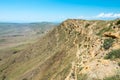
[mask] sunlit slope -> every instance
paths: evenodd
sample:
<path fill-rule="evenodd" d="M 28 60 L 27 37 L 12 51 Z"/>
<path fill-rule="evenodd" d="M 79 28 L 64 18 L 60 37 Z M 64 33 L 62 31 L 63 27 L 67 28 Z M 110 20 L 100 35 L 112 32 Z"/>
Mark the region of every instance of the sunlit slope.
<path fill-rule="evenodd" d="M 97 80 L 97 79 L 101 80 L 109 78 L 114 77 L 115 80 L 119 80 L 120 79 L 119 75 L 120 65 L 120 56 L 119 52 L 120 46 L 120 32 L 119 34 L 120 26 L 120 20 L 106 21 L 92 21 L 82 20 L 72 19 L 68 19 L 60 24 L 59 26 L 54 28 L 54 29 L 43 36 L 36 42 L 17 52 L 6 59 L 4 61 L 4 59 L 0 61 L 0 79 L 5 80 L 93 80 L 93 79 Z"/>

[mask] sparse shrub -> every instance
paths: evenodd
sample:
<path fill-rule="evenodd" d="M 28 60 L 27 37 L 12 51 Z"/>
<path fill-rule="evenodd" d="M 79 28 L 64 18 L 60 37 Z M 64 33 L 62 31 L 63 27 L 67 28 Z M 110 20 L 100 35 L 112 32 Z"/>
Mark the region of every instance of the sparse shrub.
<path fill-rule="evenodd" d="M 80 72 L 83 68 L 84 67 L 80 67 Z"/>
<path fill-rule="evenodd" d="M 116 50 L 112 50 L 112 51 L 108 53 L 109 54 L 105 56 L 105 59 L 113 59 L 120 58 L 120 49 Z"/>
<path fill-rule="evenodd" d="M 109 27 L 105 27 L 98 32 L 98 33 L 96 34 L 101 36 L 104 32 L 111 31 L 112 27 L 111 26 Z"/>
<path fill-rule="evenodd" d="M 120 62 L 118 62 L 119 67 L 120 66 Z"/>
<path fill-rule="evenodd" d="M 29 80 L 27 78 L 23 78 L 25 79 L 21 79 L 24 80 Z"/>
<path fill-rule="evenodd" d="M 114 75 L 116 76 L 108 77 L 102 80 L 120 80 L 120 75 Z"/>
<path fill-rule="evenodd" d="M 116 25 L 120 24 L 120 20 L 119 19 L 116 23 Z"/>
<path fill-rule="evenodd" d="M 91 25 L 87 23 L 85 26 L 86 29 L 87 27 Z"/>
<path fill-rule="evenodd" d="M 75 79 L 75 74 L 73 73 L 71 73 L 72 78 Z"/>
<path fill-rule="evenodd" d="M 103 48 L 106 50 L 110 48 L 112 45 L 114 41 L 114 39 L 110 38 L 109 39 L 105 39 L 103 44 Z"/>
<path fill-rule="evenodd" d="M 78 74 L 77 76 L 77 80 L 87 80 L 87 75 L 85 74 Z"/>
<path fill-rule="evenodd" d="M 6 76 L 4 75 L 3 74 L 2 80 L 6 80 Z"/>

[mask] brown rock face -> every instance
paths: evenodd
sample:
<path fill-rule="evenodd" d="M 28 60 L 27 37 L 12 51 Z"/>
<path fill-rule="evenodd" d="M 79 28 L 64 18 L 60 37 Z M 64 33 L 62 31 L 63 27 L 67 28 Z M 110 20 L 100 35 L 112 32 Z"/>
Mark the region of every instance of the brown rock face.
<path fill-rule="evenodd" d="M 88 63 L 87 63 L 81 72 L 83 74 L 87 74 L 88 75 L 88 79 L 87 80 L 99 79 L 103 79 L 103 78 L 111 76 L 116 74 L 119 67 L 117 64 L 111 61 L 102 59 L 95 59 L 95 60 Z"/>
<path fill-rule="evenodd" d="M 103 36 L 107 37 L 118 38 L 120 38 L 120 32 L 112 33 L 114 32 L 107 32 L 103 34 L 105 35 Z"/>
<path fill-rule="evenodd" d="M 9 61 L 9 66 L 6 64 L 8 66 L 1 72 L 0 73 L 0 79 L 1 79 L 5 76 L 7 80 L 21 80 L 25 79 L 30 80 L 98 80 L 96 79 L 102 80 L 107 77 L 116 76 L 114 75 L 119 74 L 120 70 L 120 66 L 118 66 L 120 59 L 116 59 L 114 54 L 115 53 L 111 54 L 108 53 L 117 48 L 118 50 L 120 47 L 118 44 L 120 44 L 120 36 L 117 29 L 112 28 L 113 26 L 117 26 L 118 25 L 113 23 L 116 21 L 104 21 L 96 20 L 98 21 L 92 20 L 94 21 L 84 20 L 72 19 L 68 19 L 62 23 L 57 27 L 56 27 L 51 31 L 44 36 L 42 37 L 38 41 L 19 53 L 16 54 L 8 60 L 5 60 L 7 64 Z M 109 37 L 113 39 L 114 39 L 114 41 L 109 47 L 109 49 L 104 49 L 104 47 L 108 46 L 110 42 L 105 42 L 106 39 L 109 39 Z M 110 55 L 110 57 L 113 56 L 113 59 L 104 59 L 105 55 Z M 13 61 L 14 59 L 14 63 L 12 63 Z"/>

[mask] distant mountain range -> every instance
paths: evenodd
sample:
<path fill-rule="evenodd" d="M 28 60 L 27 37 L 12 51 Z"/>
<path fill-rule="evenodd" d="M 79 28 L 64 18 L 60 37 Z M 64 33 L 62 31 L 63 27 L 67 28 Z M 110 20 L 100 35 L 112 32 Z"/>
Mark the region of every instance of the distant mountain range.
<path fill-rule="evenodd" d="M 57 23 L 46 22 L 42 22 L 40 23 L 0 23 L 0 36 L 9 35 L 16 34 L 20 35 L 24 34 L 28 32 L 34 32 L 39 33 L 43 31 L 48 29 L 48 30 L 52 27 L 58 25 Z"/>
<path fill-rule="evenodd" d="M 3 47 L 7 47 L 8 45 L 10 46 L 14 44 L 18 44 L 22 42 L 27 42 L 25 41 L 32 40 L 38 38 L 46 33 L 54 27 L 55 27 L 59 24 L 58 23 L 46 22 L 42 22 L 38 23 L 0 23 L 0 48 Z"/>

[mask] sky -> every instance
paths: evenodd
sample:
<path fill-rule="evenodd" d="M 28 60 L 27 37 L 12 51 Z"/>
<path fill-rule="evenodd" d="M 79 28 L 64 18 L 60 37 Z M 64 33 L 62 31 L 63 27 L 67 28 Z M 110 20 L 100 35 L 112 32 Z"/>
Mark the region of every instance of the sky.
<path fill-rule="evenodd" d="M 67 19 L 101 19 L 112 19 L 119 18 L 120 16 L 120 0 L 0 0 L 0 22 L 39 22 L 43 21 L 56 22 L 63 21 Z"/>

